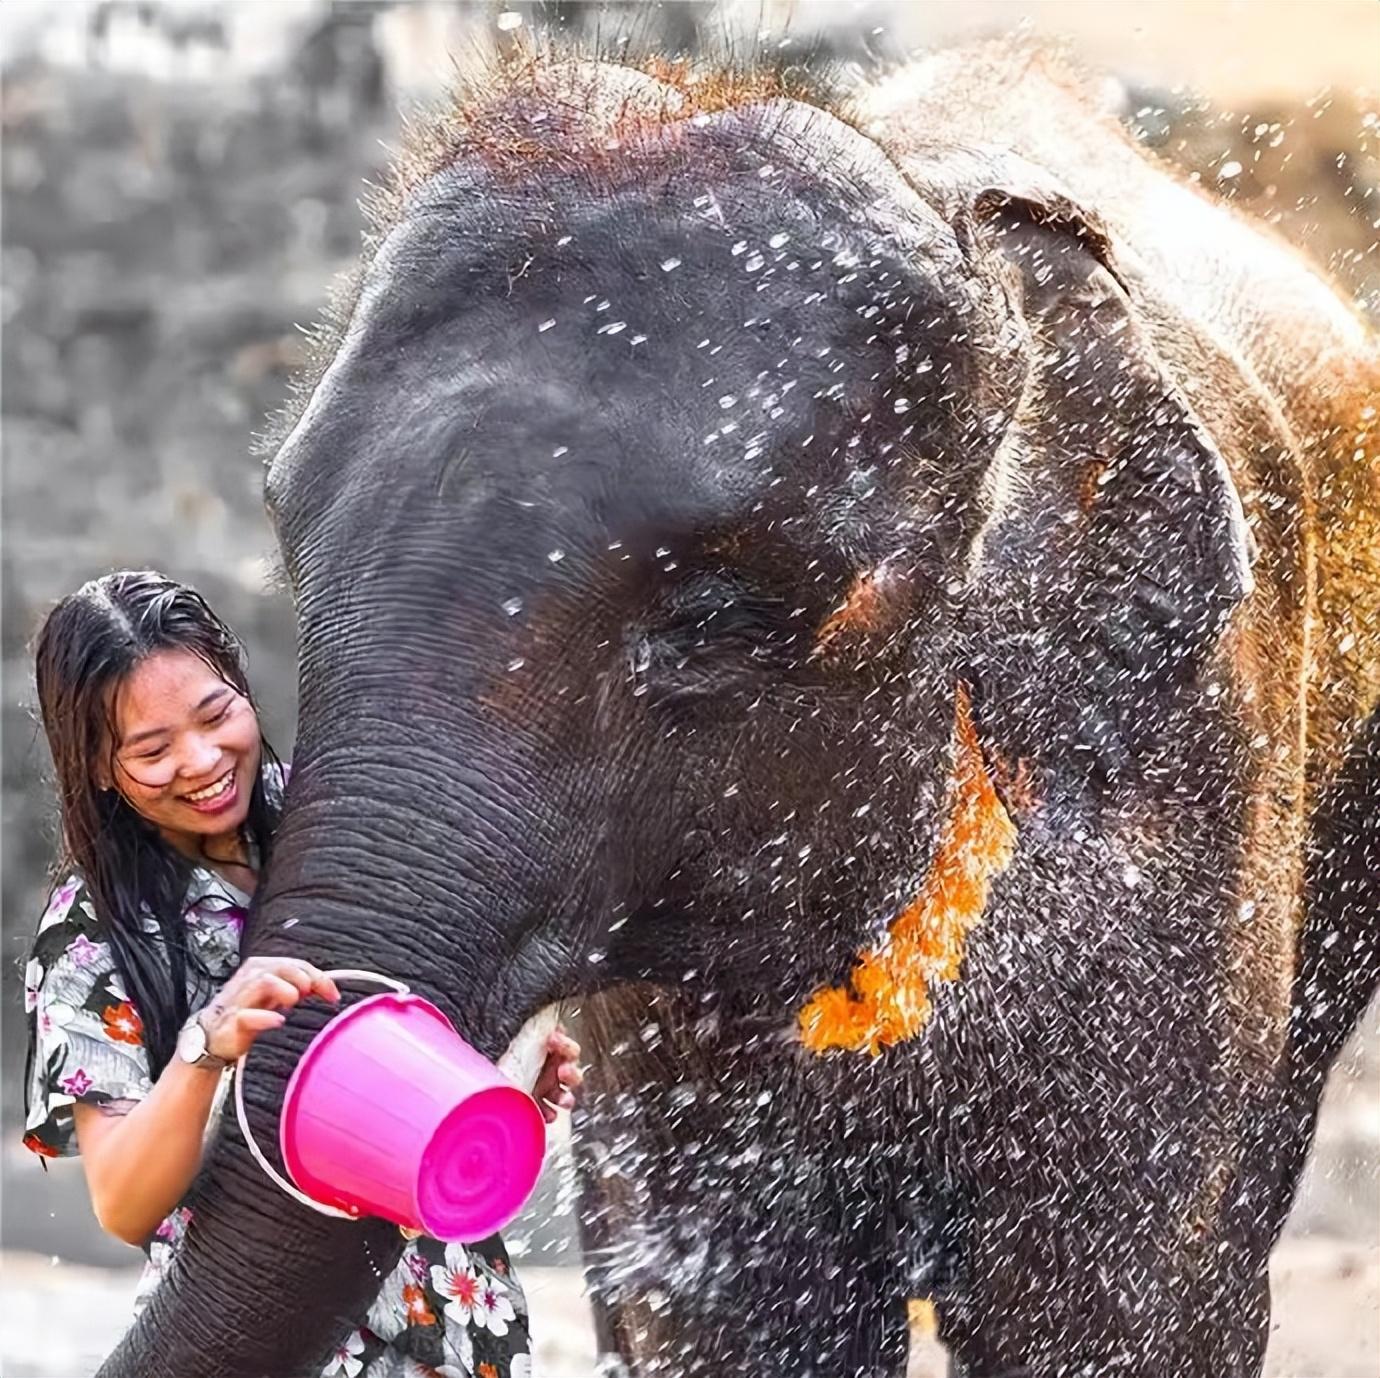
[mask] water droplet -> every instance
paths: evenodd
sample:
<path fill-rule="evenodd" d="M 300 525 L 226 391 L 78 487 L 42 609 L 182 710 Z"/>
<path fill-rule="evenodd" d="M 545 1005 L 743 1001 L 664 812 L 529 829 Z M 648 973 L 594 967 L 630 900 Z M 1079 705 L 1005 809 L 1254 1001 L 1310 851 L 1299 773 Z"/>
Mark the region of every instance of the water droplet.
<path fill-rule="evenodd" d="M 737 396 L 732 394 L 725 394 L 718 399 L 718 404 L 721 409 L 727 410 L 735 405 L 738 400 Z"/>
<path fill-rule="evenodd" d="M 519 597 L 511 597 L 502 603 L 503 610 L 510 617 L 518 615 L 522 611 L 523 605 L 523 600 Z"/>
<path fill-rule="evenodd" d="M 599 328 L 597 332 L 598 334 L 616 335 L 626 329 L 626 322 L 622 321 L 616 321 L 604 325 Z"/>
<path fill-rule="evenodd" d="M 769 246 L 774 249 L 779 249 L 789 242 L 790 238 L 790 234 L 782 232 L 771 236 L 768 241 Z"/>
<path fill-rule="evenodd" d="M 663 272 L 671 272 L 678 268 L 683 263 L 680 258 L 672 256 L 661 261 L 660 266 Z"/>
<path fill-rule="evenodd" d="M 893 403 L 893 411 L 897 414 L 902 414 L 910 409 L 911 403 L 909 399 L 902 397 L 897 397 Z"/>
<path fill-rule="evenodd" d="M 747 272 L 751 273 L 759 271 L 765 265 L 765 260 L 762 254 L 758 253 L 752 253 L 745 261 L 744 267 Z"/>
<path fill-rule="evenodd" d="M 562 445 L 555 448 L 552 453 L 552 458 L 558 458 L 568 453 L 569 447 Z"/>
<path fill-rule="evenodd" d="M 563 549 L 557 548 L 549 552 L 547 556 L 548 561 L 554 565 L 559 563 L 566 558 L 566 553 Z"/>
<path fill-rule="evenodd" d="M 1219 170 L 1218 175 L 1219 180 L 1230 180 L 1240 175 L 1243 170 L 1243 165 L 1238 161 L 1232 160 L 1223 164 Z"/>
<path fill-rule="evenodd" d="M 539 333 L 543 333 L 549 330 L 555 326 L 556 322 L 554 318 L 543 321 L 537 328 Z"/>
<path fill-rule="evenodd" d="M 520 656 L 509 661 L 506 669 L 510 672 L 516 672 L 525 666 L 525 659 Z"/>

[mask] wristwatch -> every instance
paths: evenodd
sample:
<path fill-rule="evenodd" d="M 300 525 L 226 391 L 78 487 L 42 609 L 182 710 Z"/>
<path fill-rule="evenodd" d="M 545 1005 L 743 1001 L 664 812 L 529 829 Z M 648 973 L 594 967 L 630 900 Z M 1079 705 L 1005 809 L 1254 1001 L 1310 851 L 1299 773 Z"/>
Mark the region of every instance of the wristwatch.
<path fill-rule="evenodd" d="M 176 1047 L 179 1057 L 190 1065 L 220 1071 L 229 1065 L 228 1061 L 209 1052 L 207 1048 L 207 1035 L 198 1013 L 192 1016 L 183 1027 L 178 1036 Z"/>

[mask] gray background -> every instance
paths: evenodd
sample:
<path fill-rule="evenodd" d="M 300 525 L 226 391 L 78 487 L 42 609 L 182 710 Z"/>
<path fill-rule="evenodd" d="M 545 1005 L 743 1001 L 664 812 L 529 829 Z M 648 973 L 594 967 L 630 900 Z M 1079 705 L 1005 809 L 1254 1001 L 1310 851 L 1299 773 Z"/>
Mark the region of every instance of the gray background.
<path fill-rule="evenodd" d="M 1026 27 L 1072 34 L 1080 49 L 1116 76 L 1129 123 L 1167 158 L 1271 218 L 1315 255 L 1373 318 L 1380 319 L 1380 103 L 1360 91 L 1380 70 L 1380 4 L 1351 0 L 1310 5 L 1052 3 L 568 5 L 325 3 L 321 0 L 229 0 L 220 4 L 106 4 L 12 0 L 2 9 L 3 253 L 0 306 L 3 418 L 3 888 L 0 893 L 3 1239 L 7 1286 L 33 1306 L 70 1305 L 96 1284 L 73 1269 L 38 1279 L 27 1254 L 127 1268 L 131 1252 L 99 1235 L 72 1163 L 46 1173 L 18 1144 L 24 1033 L 18 971 L 42 901 L 53 831 L 45 752 L 33 719 L 28 641 L 48 604 L 89 576 L 122 565 L 155 565 L 198 586 L 246 638 L 270 737 L 285 756 L 291 749 L 295 684 L 292 615 L 275 582 L 252 436 L 278 404 L 332 276 L 351 264 L 359 243 L 361 182 L 383 176 L 401 108 L 440 97 L 452 68 L 508 40 L 496 20 L 502 10 L 572 30 L 630 33 L 632 46 L 790 44 L 848 64 L 969 33 Z M 1335 1333 L 1373 1334 L 1380 1325 L 1380 1073 L 1375 1032 L 1356 1043 L 1335 1080 L 1314 1169 L 1293 1225 L 1298 1247 L 1316 1258 L 1320 1291 L 1300 1308 L 1340 1306 Z M 553 1211 L 561 1171 L 548 1180 L 531 1232 L 538 1262 L 568 1259 L 569 1215 Z M 18 1366 L 42 1327 L 10 1311 L 4 1337 Z M 1342 1355 L 1307 1373 L 1349 1374 Z"/>

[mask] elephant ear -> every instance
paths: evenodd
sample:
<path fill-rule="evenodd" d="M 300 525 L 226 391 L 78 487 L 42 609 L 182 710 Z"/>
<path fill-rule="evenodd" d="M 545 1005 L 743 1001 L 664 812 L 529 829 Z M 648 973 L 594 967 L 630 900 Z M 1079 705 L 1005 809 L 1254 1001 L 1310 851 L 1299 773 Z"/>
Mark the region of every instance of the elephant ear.
<path fill-rule="evenodd" d="M 1046 515 L 1058 512 L 1056 534 L 1048 526 L 1029 552 L 1032 564 L 1054 564 L 1048 605 L 1072 621 L 1084 714 L 1078 731 L 1108 776 L 1124 765 L 1134 717 L 1147 707 L 1160 708 L 1193 685 L 1237 606 L 1252 592 L 1254 544 L 1228 463 L 1159 354 L 1105 225 L 1037 169 L 1014 159 L 999 183 L 981 186 L 967 203 L 965 246 L 995 268 L 1030 339 L 1033 358 L 1022 407 L 1023 448 L 1036 471 L 1026 477 Z"/>

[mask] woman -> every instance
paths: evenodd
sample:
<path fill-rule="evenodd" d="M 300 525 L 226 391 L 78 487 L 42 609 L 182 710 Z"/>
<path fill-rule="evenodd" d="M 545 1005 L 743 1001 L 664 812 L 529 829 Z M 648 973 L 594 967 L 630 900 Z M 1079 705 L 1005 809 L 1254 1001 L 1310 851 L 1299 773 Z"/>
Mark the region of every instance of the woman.
<path fill-rule="evenodd" d="M 30 1028 L 26 1146 L 45 1156 L 81 1152 L 95 1212 L 105 1230 L 149 1253 L 135 1308 L 139 1307 L 179 1247 L 192 1215 L 184 1201 L 198 1171 L 227 1067 L 303 997 L 340 998 L 333 981 L 305 960 L 238 957 L 242 929 L 279 814 L 284 773 L 263 737 L 237 640 L 197 593 L 153 572 L 121 572 L 90 582 L 52 609 L 37 640 L 36 675 L 42 719 L 57 772 L 64 852 L 62 876 L 39 926 L 25 981 Z M 497 1237 L 471 1247 L 410 1239 L 398 1269 L 386 1280 L 364 1328 L 344 1338 L 323 1374 L 381 1378 L 406 1370 L 502 1378 L 528 1370 L 528 1308 Z M 573 1103 L 579 1046 L 559 1031 L 552 1038 L 536 1093 L 548 1120 Z"/>

